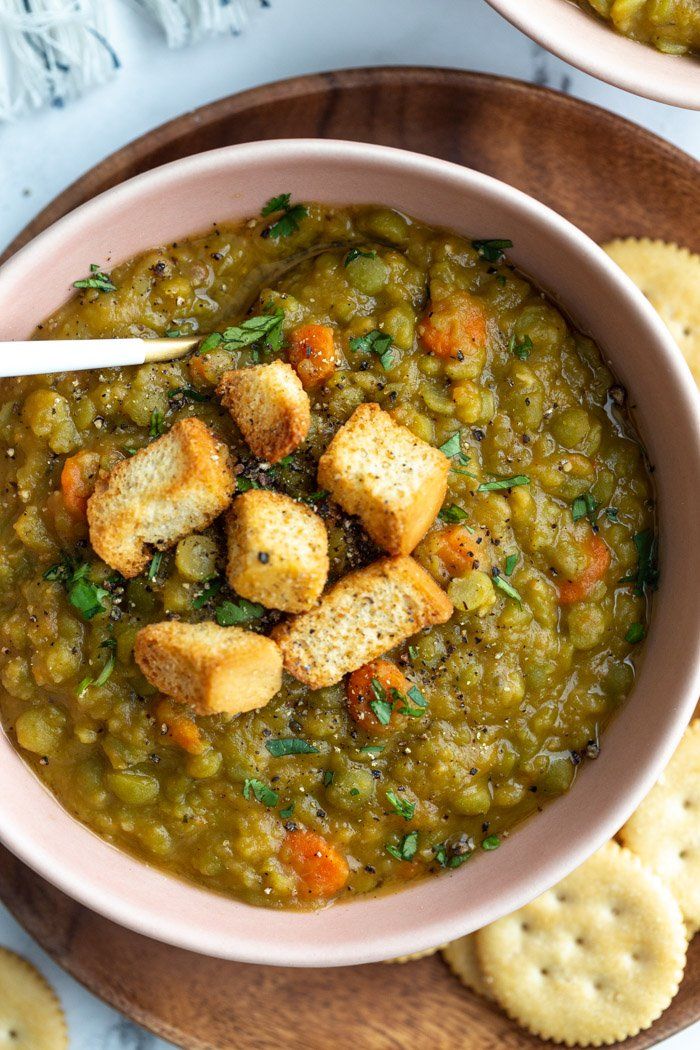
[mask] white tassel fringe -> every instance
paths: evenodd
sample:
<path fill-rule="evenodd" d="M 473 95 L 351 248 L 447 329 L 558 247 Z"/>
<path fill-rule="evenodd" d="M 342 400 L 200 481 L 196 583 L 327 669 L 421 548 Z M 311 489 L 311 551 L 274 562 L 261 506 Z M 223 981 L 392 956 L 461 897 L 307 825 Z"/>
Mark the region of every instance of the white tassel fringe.
<path fill-rule="evenodd" d="M 265 5 L 261 0 L 132 0 L 132 4 L 146 12 L 159 23 L 165 34 L 168 46 L 175 48 L 198 41 L 207 36 L 229 33 L 236 35 L 241 32 L 253 11 Z"/>

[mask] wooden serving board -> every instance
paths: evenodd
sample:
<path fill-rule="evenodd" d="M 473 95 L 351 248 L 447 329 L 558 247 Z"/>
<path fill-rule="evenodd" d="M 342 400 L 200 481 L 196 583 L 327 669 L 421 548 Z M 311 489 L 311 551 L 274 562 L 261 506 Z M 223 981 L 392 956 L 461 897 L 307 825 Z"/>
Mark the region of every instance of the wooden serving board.
<path fill-rule="evenodd" d="M 555 92 L 511 80 L 450 70 L 381 67 L 315 75 L 258 88 L 185 114 L 120 150 L 86 174 L 43 210 L 4 253 L 3 260 L 55 220 L 98 193 L 138 173 L 174 159 L 227 144 L 277 137 L 329 137 L 371 141 L 428 153 L 484 171 L 518 187 L 555 208 L 600 242 L 616 236 L 646 236 L 674 241 L 700 252 L 700 164 L 664 141 L 610 113 Z M 401 966 L 378 965 L 326 970 L 290 970 L 222 962 L 163 945 L 121 928 L 71 901 L 0 847 L 0 896 L 14 915 L 56 961 L 93 992 L 157 1034 L 191 1050 L 326 1050 L 354 1046 L 372 1050 L 529 1050 L 546 1045 L 517 1028 L 498 1009 L 462 988 L 438 956 Z M 695 937 L 681 991 L 653 1028 L 624 1044 L 627 1050 L 648 1048 L 700 1018 L 700 937 Z"/>

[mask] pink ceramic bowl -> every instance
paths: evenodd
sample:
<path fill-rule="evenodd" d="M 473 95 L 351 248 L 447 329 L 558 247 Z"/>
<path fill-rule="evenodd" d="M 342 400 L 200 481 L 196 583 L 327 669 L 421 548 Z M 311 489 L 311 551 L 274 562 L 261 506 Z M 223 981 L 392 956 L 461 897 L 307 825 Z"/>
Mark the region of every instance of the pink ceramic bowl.
<path fill-rule="evenodd" d="M 636 42 L 617 33 L 610 25 L 567 0 L 486 0 L 496 11 L 542 46 L 579 69 L 613 85 L 653 100 L 691 109 L 700 109 L 700 60 L 694 57 L 666 55 L 648 45 Z"/>
<path fill-rule="evenodd" d="M 346 203 L 379 202 L 480 237 L 507 236 L 513 240 L 512 258 L 568 309 L 574 320 L 602 346 L 618 376 L 631 390 L 638 423 L 656 470 L 661 522 L 661 581 L 643 663 L 635 690 L 604 736 L 601 757 L 583 768 L 570 792 L 528 822 L 495 853 L 479 855 L 462 868 L 391 895 L 361 898 L 311 914 L 263 910 L 212 894 L 165 875 L 116 850 L 70 817 L 28 769 L 5 737 L 0 735 L 0 838 L 21 859 L 82 903 L 141 933 L 210 955 L 277 965 L 334 965 L 370 962 L 427 948 L 472 930 L 525 903 L 570 872 L 618 829 L 655 781 L 676 746 L 700 690 L 700 545 L 697 541 L 697 495 L 700 484 L 700 415 L 691 376 L 669 335 L 644 297 L 593 242 L 562 218 L 520 192 L 476 172 L 435 159 L 381 147 L 343 142 L 294 140 L 257 143 L 223 149 L 178 161 L 126 182 L 73 212 L 27 246 L 0 271 L 0 339 L 23 338 L 70 294 L 72 280 L 93 262 L 110 267 L 149 247 L 201 231 L 213 223 L 258 214 L 262 202 L 284 189 L 296 199 Z"/>

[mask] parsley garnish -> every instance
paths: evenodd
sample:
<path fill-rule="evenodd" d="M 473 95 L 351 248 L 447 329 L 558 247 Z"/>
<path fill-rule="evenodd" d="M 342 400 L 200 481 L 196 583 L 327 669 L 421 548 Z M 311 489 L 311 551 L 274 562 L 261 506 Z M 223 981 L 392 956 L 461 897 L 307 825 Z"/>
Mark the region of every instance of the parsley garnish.
<path fill-rule="evenodd" d="M 153 556 L 147 572 L 147 577 L 149 580 L 153 580 L 159 572 L 164 555 L 162 551 L 159 551 Z"/>
<path fill-rule="evenodd" d="M 206 582 L 200 594 L 195 597 L 192 602 L 193 609 L 200 609 L 219 593 L 223 585 L 223 580 L 217 577 L 213 577 Z"/>
<path fill-rule="evenodd" d="M 90 571 L 90 565 L 86 563 L 76 564 L 67 555 L 62 562 L 49 568 L 43 575 L 44 579 L 62 582 L 66 588 L 70 604 L 79 611 L 85 620 L 89 620 L 99 613 L 105 610 L 104 599 L 109 596 L 109 591 L 87 578 Z"/>
<path fill-rule="evenodd" d="M 522 605 L 522 598 L 518 591 L 501 575 L 499 569 L 494 567 L 492 570 L 492 581 L 495 586 L 508 596 Z"/>
<path fill-rule="evenodd" d="M 645 636 L 645 630 L 643 624 L 637 622 L 632 624 L 627 631 L 625 635 L 625 640 L 629 643 L 636 644 L 642 641 Z"/>
<path fill-rule="evenodd" d="M 639 596 L 643 595 L 646 590 L 655 590 L 658 584 L 658 569 L 656 565 L 656 540 L 652 530 L 647 529 L 633 537 L 638 556 L 638 565 L 636 574 L 622 578 L 619 582 L 635 582 L 634 593 Z"/>
<path fill-rule="evenodd" d="M 618 509 L 614 507 L 606 507 L 603 512 L 610 521 L 614 523 L 619 523 Z"/>
<path fill-rule="evenodd" d="M 406 702 L 407 698 L 398 690 L 392 688 L 392 695 L 396 702 L 405 701 L 404 706 L 398 709 L 400 713 L 411 717 L 418 718 L 422 717 L 426 714 L 426 710 L 428 703 L 425 697 L 417 686 L 413 684 L 407 693 L 407 697 L 411 699 L 416 706 L 412 707 Z"/>
<path fill-rule="evenodd" d="M 419 654 L 416 646 L 410 644 L 407 649 L 409 658 L 413 661 L 417 659 Z"/>
<path fill-rule="evenodd" d="M 268 807 L 273 807 L 277 805 L 279 798 L 278 793 L 276 792 L 263 782 L 255 778 L 246 778 L 244 782 L 243 793 L 244 798 L 248 800 L 251 796 L 251 791 L 256 800 Z"/>
<path fill-rule="evenodd" d="M 225 627 L 252 622 L 264 616 L 265 608 L 261 605 L 241 598 L 236 602 L 227 600 L 220 603 L 215 610 L 215 617 L 219 626 Z"/>
<path fill-rule="evenodd" d="M 505 576 L 511 576 L 517 564 L 518 560 L 518 554 L 512 554 L 507 556 L 505 563 Z"/>
<path fill-rule="evenodd" d="M 347 253 L 344 259 L 344 267 L 346 267 L 352 262 L 358 258 L 367 258 L 371 259 L 376 258 L 377 252 L 373 250 L 366 251 L 358 248 L 351 248 Z"/>
<path fill-rule="evenodd" d="M 388 801 L 394 810 L 407 821 L 410 821 L 413 817 L 415 809 L 415 804 L 401 798 L 393 791 L 387 791 L 386 796 Z"/>
<path fill-rule="evenodd" d="M 90 264 L 90 271 L 91 276 L 74 282 L 73 286 L 78 289 L 95 289 L 104 293 L 116 291 L 116 287 L 107 274 L 101 271 L 98 264 Z"/>
<path fill-rule="evenodd" d="M 329 786 L 333 783 L 335 774 L 334 770 L 326 769 L 323 774 L 323 782 L 324 786 Z"/>
<path fill-rule="evenodd" d="M 291 193 L 283 193 L 268 200 L 261 211 L 261 215 L 265 217 L 281 211 L 282 216 L 270 225 L 265 227 L 262 232 L 262 237 L 270 237 L 274 240 L 291 235 L 299 228 L 300 221 L 308 215 L 308 209 L 302 204 L 291 205 Z"/>
<path fill-rule="evenodd" d="M 488 482 L 481 483 L 477 488 L 477 492 L 481 492 L 505 490 L 515 487 L 526 485 L 530 483 L 529 477 L 522 475 L 517 475 Z"/>
<path fill-rule="evenodd" d="M 217 348 L 223 342 L 223 337 L 221 333 L 217 332 L 213 332 L 205 337 L 199 347 L 198 352 L 199 355 L 205 354 Z"/>
<path fill-rule="evenodd" d="M 513 247 L 513 242 L 508 239 L 489 239 L 485 240 L 472 240 L 472 246 L 478 253 L 481 258 L 489 262 L 498 263 L 503 259 L 505 250 Z"/>
<path fill-rule="evenodd" d="M 585 494 L 575 499 L 572 505 L 572 517 L 574 523 L 587 516 L 592 525 L 595 523 L 595 517 L 597 506 L 596 500 L 590 492 Z"/>
<path fill-rule="evenodd" d="M 461 466 L 465 466 L 470 462 L 470 457 L 461 451 L 461 431 L 457 431 L 438 448 L 447 458 L 452 459 Z M 452 471 L 459 474 L 474 478 L 475 475 L 465 470 L 460 470 L 456 467 L 452 465 Z"/>
<path fill-rule="evenodd" d="M 486 851 L 491 851 L 497 849 L 501 844 L 500 837 L 494 834 L 488 836 L 481 841 L 481 848 Z"/>
<path fill-rule="evenodd" d="M 96 679 L 89 677 L 84 678 L 80 683 L 77 689 L 77 693 L 78 697 L 82 696 L 88 687 L 93 684 L 98 687 L 102 687 L 107 681 L 111 675 L 115 665 L 116 659 L 116 648 L 117 644 L 115 639 L 110 637 L 101 642 L 99 648 L 104 648 L 108 650 L 107 658 L 100 673 Z"/>
<path fill-rule="evenodd" d="M 439 513 L 438 516 L 441 521 L 449 523 L 458 523 L 468 518 L 468 513 L 461 507 L 455 504 L 442 508 Z"/>
<path fill-rule="evenodd" d="M 165 429 L 163 412 L 157 409 L 154 409 L 151 414 L 149 428 L 149 436 L 152 438 L 158 438 L 163 435 Z"/>
<path fill-rule="evenodd" d="M 509 351 L 521 360 L 526 360 L 529 356 L 534 344 L 529 336 L 525 336 L 522 341 L 518 342 L 514 334 L 510 338 L 508 346 Z"/>
<path fill-rule="evenodd" d="M 349 347 L 354 352 L 371 352 L 377 355 L 384 370 L 388 371 L 393 367 L 394 359 L 391 335 L 375 329 L 366 335 L 349 339 Z"/>
<path fill-rule="evenodd" d="M 209 400 L 209 396 L 191 387 L 180 387 L 172 389 L 168 393 L 168 400 L 174 400 L 180 398 L 187 400 L 204 403 Z"/>
<path fill-rule="evenodd" d="M 370 708 L 380 723 L 385 726 L 390 723 L 393 708 L 392 704 L 385 700 L 375 699 L 369 703 Z"/>
<path fill-rule="evenodd" d="M 384 749 L 385 745 L 366 745 L 360 748 L 360 752 L 369 754 L 375 756 L 381 753 Z"/>
<path fill-rule="evenodd" d="M 240 475 L 237 479 L 237 492 L 245 492 L 254 489 L 260 489 L 261 485 L 256 481 Z"/>
<path fill-rule="evenodd" d="M 222 336 L 223 348 L 228 351 L 234 351 L 264 340 L 265 347 L 272 350 L 280 350 L 282 343 L 282 326 L 284 318 L 284 312 L 281 308 L 277 308 L 272 312 L 249 318 L 239 325 L 225 329 Z"/>
<path fill-rule="evenodd" d="M 396 859 L 402 861 L 409 861 L 413 859 L 417 850 L 418 842 L 418 831 L 413 831 L 406 834 L 400 841 L 398 846 L 388 843 L 385 847 L 387 852 Z"/>
<path fill-rule="evenodd" d="M 270 754 L 274 757 L 281 757 L 290 755 L 309 754 L 318 753 L 318 749 L 305 740 L 297 737 L 291 737 L 289 738 L 273 738 L 265 741 L 265 746 Z"/>
<path fill-rule="evenodd" d="M 441 868 L 457 868 L 472 856 L 472 851 L 468 850 L 460 853 L 453 852 L 454 847 L 446 842 L 432 848 L 436 859 Z"/>
<path fill-rule="evenodd" d="M 280 810 L 280 817 L 284 820 L 291 818 L 293 814 L 295 806 L 295 802 L 291 802 L 286 808 Z"/>
<path fill-rule="evenodd" d="M 301 502 L 315 504 L 325 500 L 329 494 L 326 490 L 318 490 L 306 496 L 298 497 Z"/>

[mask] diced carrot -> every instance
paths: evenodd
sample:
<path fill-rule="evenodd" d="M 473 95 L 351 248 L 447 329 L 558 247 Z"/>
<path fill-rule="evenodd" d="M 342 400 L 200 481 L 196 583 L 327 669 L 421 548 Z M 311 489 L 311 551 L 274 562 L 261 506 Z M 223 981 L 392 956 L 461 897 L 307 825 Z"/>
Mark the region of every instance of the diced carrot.
<path fill-rule="evenodd" d="M 438 357 L 463 360 L 486 348 L 487 340 L 487 318 L 482 304 L 476 297 L 465 291 L 457 291 L 435 303 L 429 304 L 428 311 L 418 327 L 418 333 L 424 348 Z"/>
<path fill-rule="evenodd" d="M 316 324 L 306 324 L 291 331 L 288 352 L 289 361 L 296 371 L 305 389 L 311 390 L 325 383 L 336 369 L 336 356 L 332 327 Z"/>
<path fill-rule="evenodd" d="M 337 849 L 322 836 L 307 830 L 297 829 L 288 833 L 280 851 L 280 860 L 293 869 L 299 880 L 298 890 L 301 895 L 314 898 L 330 898 L 337 894 L 346 883 L 349 873 L 349 867 L 347 861 Z"/>
<path fill-rule="evenodd" d="M 82 450 L 65 460 L 61 473 L 60 484 L 65 507 L 71 515 L 77 519 L 84 519 L 86 515 L 87 502 L 94 489 L 100 462 L 100 455 L 96 451 Z"/>
<path fill-rule="evenodd" d="M 482 561 L 480 548 L 476 543 L 476 537 L 469 532 L 463 525 L 453 525 L 439 532 L 436 541 L 436 552 L 449 575 L 453 577 L 459 577 L 464 575 Z"/>
<path fill-rule="evenodd" d="M 346 692 L 348 713 L 355 723 L 368 733 L 375 735 L 384 735 L 392 732 L 405 720 L 398 710 L 402 703 L 397 703 L 391 690 L 398 690 L 404 697 L 409 686 L 405 677 L 398 667 L 389 661 L 381 658 L 364 665 L 350 674 L 346 684 Z M 372 709 L 371 704 L 377 700 L 394 705 L 388 724 L 383 724 Z"/>
<path fill-rule="evenodd" d="M 560 604 L 567 605 L 585 599 L 596 583 L 603 578 L 611 563 L 611 552 L 603 540 L 597 533 L 591 532 L 586 544 L 587 564 L 581 573 L 573 580 L 563 580 L 558 584 Z"/>
<path fill-rule="evenodd" d="M 183 707 L 166 698 L 161 698 L 155 706 L 155 716 L 159 723 L 167 727 L 167 735 L 172 741 L 190 754 L 200 754 L 204 749 L 206 745 L 196 724 Z"/>

